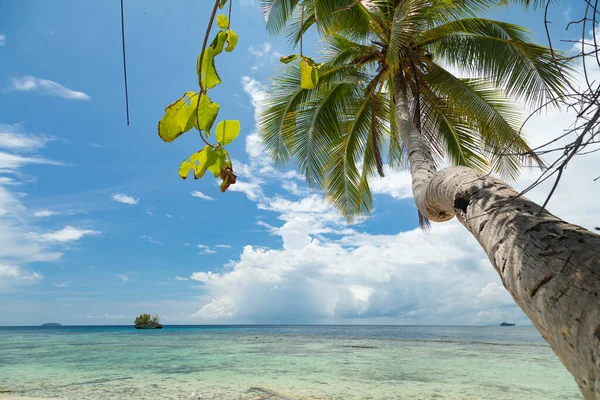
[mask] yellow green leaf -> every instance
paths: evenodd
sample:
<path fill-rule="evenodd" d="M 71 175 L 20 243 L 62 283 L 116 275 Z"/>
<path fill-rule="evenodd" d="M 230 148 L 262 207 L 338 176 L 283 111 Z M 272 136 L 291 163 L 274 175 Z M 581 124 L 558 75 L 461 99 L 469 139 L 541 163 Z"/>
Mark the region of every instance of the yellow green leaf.
<path fill-rule="evenodd" d="M 204 56 L 199 56 L 197 65 L 198 73 L 201 77 L 201 84 L 204 89 L 208 89 L 212 88 L 218 84 L 222 83 L 218 74 L 215 68 L 214 61 L 214 48 L 210 47 L 205 49 Z M 200 58 L 202 58 L 202 67 L 200 72 Z"/>
<path fill-rule="evenodd" d="M 291 54 L 293 55 L 283 56 L 280 58 L 280 62 L 287 64 L 296 59 L 297 59 L 298 55 L 299 54 Z"/>
<path fill-rule="evenodd" d="M 219 6 L 219 8 L 223 9 L 222 8 L 224 7 L 227 2 L 227 0 L 221 0 Z"/>
<path fill-rule="evenodd" d="M 240 122 L 237 120 L 226 120 L 219 122 L 216 128 L 216 138 L 219 144 L 223 146 L 228 144 L 232 142 L 239 134 L 240 130 Z"/>
<path fill-rule="evenodd" d="M 221 14 L 217 16 L 217 24 L 220 28 L 225 29 L 229 27 L 229 23 L 228 19 L 225 15 Z"/>
<path fill-rule="evenodd" d="M 219 104 L 211 101 L 207 94 L 201 94 L 198 106 L 198 115 L 196 128 L 199 130 L 202 130 L 206 132 L 207 136 L 209 136 L 210 130 L 216 118 L 220 108 Z M 196 122 L 194 120 L 194 125 Z"/>
<path fill-rule="evenodd" d="M 211 44 L 211 48 L 212 46 L 214 50 L 213 53 L 213 57 L 217 55 L 222 52 L 225 43 L 227 42 L 229 35 L 226 31 L 220 31 L 215 38 Z"/>
<path fill-rule="evenodd" d="M 318 74 L 315 68 L 303 57 L 300 63 L 301 85 L 302 89 L 313 89 L 316 85 L 318 81 Z"/>
<path fill-rule="evenodd" d="M 198 100 L 198 94 L 194 92 L 186 92 L 180 99 L 168 106 L 165 110 L 165 114 L 158 124 L 158 133 L 161 139 L 167 142 L 171 142 L 184 133 L 190 130 L 194 125 L 194 113 Z"/>
<path fill-rule="evenodd" d="M 209 146 L 205 146 L 202 150 L 193 154 L 181 163 L 179 170 L 179 174 L 181 178 L 185 180 L 188 177 L 190 169 L 194 171 L 194 178 L 197 179 L 201 178 L 205 174 L 207 167 L 208 162 L 212 155 L 213 151 Z"/>
<path fill-rule="evenodd" d="M 230 52 L 234 50 L 238 42 L 238 36 L 233 30 L 229 29 L 227 30 L 228 36 L 228 45 L 226 49 L 224 49 L 228 52 Z"/>
<path fill-rule="evenodd" d="M 215 178 L 219 177 L 222 169 L 226 167 L 230 167 L 231 165 L 227 160 L 227 153 L 224 149 L 220 147 L 213 151 L 207 166 L 208 170 L 212 172 Z"/>

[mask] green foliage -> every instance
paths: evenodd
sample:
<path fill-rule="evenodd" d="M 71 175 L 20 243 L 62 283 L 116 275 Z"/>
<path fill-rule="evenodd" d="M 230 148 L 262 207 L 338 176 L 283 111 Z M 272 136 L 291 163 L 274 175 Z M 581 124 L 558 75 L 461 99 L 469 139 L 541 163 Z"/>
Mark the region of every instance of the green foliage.
<path fill-rule="evenodd" d="M 315 24 L 326 46 L 324 65 L 317 65 L 309 58 L 301 55 L 297 66 L 293 55 L 280 59 L 289 66 L 274 81 L 259 122 L 259 134 L 278 165 L 293 159 L 311 186 L 323 189 L 328 199 L 349 219 L 371 210 L 373 204 L 368 181 L 375 175 L 383 176 L 383 163 L 396 168 L 405 164 L 405 151 L 395 124 L 394 73 L 402 74 L 414 124 L 429 143 L 434 157 L 441 163 L 445 160 L 482 171 L 498 173 L 503 178 L 515 178 L 524 163 L 542 163 L 528 145 L 521 133 L 521 115 L 514 105 L 517 98 L 536 106 L 561 97 L 568 86 L 560 75 L 570 67 L 556 62 L 549 49 L 532 43 L 527 31 L 519 26 L 477 17 L 498 6 L 498 0 L 384 0 L 370 3 L 369 7 L 352 0 L 263 0 L 267 29 L 277 33 L 287 26 L 292 43 L 297 42 L 309 26 Z M 538 5 L 538 0 L 501 0 L 502 4 Z M 459 78 L 447 69 L 447 65 L 464 70 L 471 78 Z"/>
<path fill-rule="evenodd" d="M 226 120 L 219 122 L 216 128 L 216 138 L 220 145 L 226 145 L 230 143 L 239 135 L 240 129 L 240 124 L 238 120 Z"/>
<path fill-rule="evenodd" d="M 168 106 L 165 110 L 165 115 L 160 121 L 158 127 L 159 136 L 166 142 L 171 142 L 184 133 L 190 130 L 194 125 L 194 111 L 198 102 L 198 94 L 194 92 L 186 92 L 181 98 Z"/>
<path fill-rule="evenodd" d="M 228 38 L 228 45 L 225 50 L 228 52 L 232 52 L 235 48 L 238 42 L 238 36 L 233 30 L 229 29 L 227 30 Z"/>
<path fill-rule="evenodd" d="M 225 29 L 229 27 L 229 23 L 228 19 L 225 15 L 221 14 L 217 16 L 217 24 L 219 28 Z"/>
<path fill-rule="evenodd" d="M 301 57 L 300 64 L 301 87 L 304 89 L 314 89 L 318 82 L 318 74 L 316 69 L 315 64 L 312 60 L 307 57 Z"/>
<path fill-rule="evenodd" d="M 207 94 L 202 93 L 200 96 L 200 100 L 197 105 L 197 118 L 194 122 L 194 126 L 201 131 L 205 131 L 207 137 L 211 136 L 210 135 L 210 130 L 218 114 L 220 108 L 219 104 L 211 101 Z"/>
<path fill-rule="evenodd" d="M 207 48 L 203 54 L 199 55 L 198 59 L 197 68 L 197 72 L 201 82 L 201 88 L 205 91 L 214 87 L 222 82 L 216 70 L 214 62 L 215 50 L 212 46 Z M 202 63 L 201 68 L 200 67 L 200 62 Z"/>
<path fill-rule="evenodd" d="M 217 144 L 212 144 L 207 141 L 220 109 L 220 105 L 212 101 L 208 95 L 208 90 L 221 83 L 215 64 L 215 57 L 224 51 L 230 52 L 234 50 L 238 42 L 238 36 L 233 30 L 229 29 L 229 19 L 224 15 L 218 15 L 217 24 L 221 29 L 216 35 L 210 45 L 204 49 L 198 57 L 197 67 L 198 83 L 200 88 L 200 92 L 187 92 L 178 100 L 166 108 L 164 117 L 159 121 L 158 129 L 159 135 L 165 142 L 171 142 L 184 133 L 194 128 L 199 131 L 201 139 L 206 145 L 199 151 L 191 155 L 180 164 L 179 175 L 182 179 L 186 179 L 192 170 L 195 179 L 199 179 L 209 170 L 215 178 L 221 177 L 221 191 L 225 191 L 230 185 L 236 183 L 236 178 L 229 155 L 224 146 L 229 145 L 240 133 L 240 123 L 236 120 L 226 120 L 218 123 L 216 131 Z M 221 9 L 226 4 L 227 0 L 216 0 L 215 11 L 217 4 Z M 137 318 L 147 318 L 145 314 Z M 215 13 L 211 17 L 211 24 L 214 18 Z"/>
<path fill-rule="evenodd" d="M 294 54 L 287 56 L 283 56 L 280 58 L 280 62 L 287 64 L 291 62 L 292 61 L 296 60 L 298 58 L 298 54 Z"/>
<path fill-rule="evenodd" d="M 159 319 L 158 315 L 151 316 L 150 314 L 141 314 L 141 315 L 135 318 L 134 324 L 146 324 L 151 322 L 155 323 L 159 323 Z"/>

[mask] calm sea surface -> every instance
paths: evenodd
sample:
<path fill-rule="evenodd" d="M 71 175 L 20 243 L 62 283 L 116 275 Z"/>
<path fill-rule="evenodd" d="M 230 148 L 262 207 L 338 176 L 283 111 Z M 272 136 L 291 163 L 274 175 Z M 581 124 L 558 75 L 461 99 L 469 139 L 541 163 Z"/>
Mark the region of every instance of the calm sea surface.
<path fill-rule="evenodd" d="M 551 350 L 533 327 L 313 326 L 167 326 L 161 330 L 138 331 L 131 327 L 0 328 L 0 388 L 13 389 L 13 394 L 32 397 L 65 399 L 188 399 L 192 391 L 203 395 L 202 399 L 266 399 L 273 391 L 288 399 L 581 399 L 577 386 Z"/>

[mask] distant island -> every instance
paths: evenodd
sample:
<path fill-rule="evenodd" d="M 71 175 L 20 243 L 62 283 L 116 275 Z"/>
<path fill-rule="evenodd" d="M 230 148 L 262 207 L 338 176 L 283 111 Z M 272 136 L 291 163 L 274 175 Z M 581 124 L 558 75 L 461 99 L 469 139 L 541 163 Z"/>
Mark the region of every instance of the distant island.
<path fill-rule="evenodd" d="M 55 323 L 54 322 L 50 323 L 45 323 L 40 326 L 44 327 L 59 327 L 63 326 L 59 323 Z"/>
<path fill-rule="evenodd" d="M 135 319 L 134 323 L 136 329 L 162 329 L 163 325 L 159 321 L 158 315 L 152 316 L 148 314 L 142 314 Z"/>
<path fill-rule="evenodd" d="M 502 326 L 514 326 L 517 324 L 511 323 L 503 322 L 499 325 Z"/>

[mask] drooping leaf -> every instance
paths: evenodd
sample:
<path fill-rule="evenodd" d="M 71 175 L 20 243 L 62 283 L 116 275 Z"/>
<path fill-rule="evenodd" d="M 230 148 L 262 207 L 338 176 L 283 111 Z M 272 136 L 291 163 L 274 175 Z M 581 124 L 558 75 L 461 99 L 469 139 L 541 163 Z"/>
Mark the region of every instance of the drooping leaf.
<path fill-rule="evenodd" d="M 207 167 L 207 165 L 212 155 L 213 151 L 209 146 L 205 146 L 202 150 L 193 154 L 181 163 L 179 170 L 179 174 L 181 178 L 185 180 L 188 177 L 190 169 L 194 171 L 194 178 L 197 179 L 201 178 L 205 174 Z"/>
<path fill-rule="evenodd" d="M 301 87 L 304 89 L 313 89 L 316 85 L 318 81 L 318 74 L 314 66 L 309 63 L 306 58 L 303 57 L 300 63 Z"/>
<path fill-rule="evenodd" d="M 199 56 L 197 65 L 197 72 L 201 77 L 201 84 L 203 88 L 208 89 L 212 88 L 218 84 L 222 83 L 220 78 L 215 68 L 214 61 L 214 50 L 211 46 L 205 49 L 204 56 Z M 202 58 L 202 65 L 200 71 L 200 58 Z"/>
<path fill-rule="evenodd" d="M 228 18 L 225 15 L 221 14 L 217 16 L 217 24 L 220 28 L 224 29 L 228 28 L 229 24 Z"/>
<path fill-rule="evenodd" d="M 210 172 L 212 172 L 215 178 L 219 177 L 221 173 L 221 170 L 227 167 L 231 167 L 231 163 L 227 161 L 227 153 L 224 149 L 219 147 L 215 150 L 211 152 L 208 162 L 207 167 Z"/>
<path fill-rule="evenodd" d="M 239 135 L 240 129 L 240 122 L 237 120 L 225 120 L 220 122 L 219 122 L 216 128 L 216 138 L 220 145 L 224 146 L 230 143 Z"/>
<path fill-rule="evenodd" d="M 228 31 L 219 31 L 218 33 L 211 44 L 211 46 L 214 50 L 213 55 L 213 57 L 217 55 L 222 52 L 224 46 L 227 41 L 229 36 Z"/>
<path fill-rule="evenodd" d="M 229 187 L 231 185 L 236 183 L 237 176 L 233 173 L 233 170 L 231 166 L 227 166 L 221 170 L 220 176 L 222 180 L 220 187 L 221 192 L 225 192 Z"/>
<path fill-rule="evenodd" d="M 194 113 L 198 100 L 198 94 L 193 92 L 186 92 L 180 99 L 168 106 L 165 110 L 165 114 L 158 124 L 158 133 L 161 139 L 167 142 L 171 142 L 184 133 L 190 130 L 194 125 Z"/>
<path fill-rule="evenodd" d="M 228 36 L 228 46 L 224 49 L 228 52 L 230 52 L 234 50 L 238 42 L 238 36 L 233 30 L 229 29 L 227 30 Z"/>
<path fill-rule="evenodd" d="M 291 54 L 293 55 L 283 56 L 280 58 L 280 62 L 287 64 L 291 62 L 292 61 L 296 60 L 298 56 L 298 54 Z"/>
<path fill-rule="evenodd" d="M 228 0 L 221 0 L 219 5 L 219 9 L 220 7 L 221 9 L 226 5 L 227 1 Z"/>
<path fill-rule="evenodd" d="M 210 130 L 216 118 L 220 108 L 219 104 L 211 101 L 207 94 L 202 94 L 198 106 L 198 116 L 197 120 L 198 124 L 196 127 L 198 130 L 202 130 L 206 132 L 207 138 L 210 134 Z M 194 125 L 196 122 L 194 120 Z"/>

